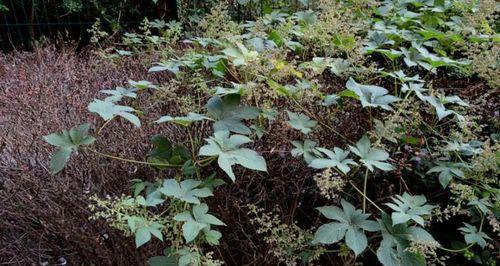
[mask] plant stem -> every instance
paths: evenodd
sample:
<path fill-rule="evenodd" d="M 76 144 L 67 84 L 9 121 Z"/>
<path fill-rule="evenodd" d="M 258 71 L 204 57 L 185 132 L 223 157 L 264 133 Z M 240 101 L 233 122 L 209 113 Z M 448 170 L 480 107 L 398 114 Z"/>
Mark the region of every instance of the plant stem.
<path fill-rule="evenodd" d="M 382 208 L 380 207 L 374 202 L 365 195 L 367 194 L 365 194 L 351 182 L 349 182 L 354 189 L 365 198 L 366 198 L 368 202 L 369 202 L 380 211 L 383 212 L 384 212 Z"/>
<path fill-rule="evenodd" d="M 474 245 L 476 243 L 472 243 L 460 249 L 450 249 L 438 246 L 439 249 L 449 252 L 455 253 L 462 252 L 468 249 Z M 476 208 L 478 211 L 481 217 L 481 223 L 479 229 L 479 233 L 480 231 L 481 233 L 484 222 L 484 216 L 479 208 L 476 205 Z"/>
<path fill-rule="evenodd" d="M 335 130 L 334 128 L 323 122 L 319 119 L 312 113 L 300 104 L 295 98 L 291 97 L 292 101 L 302 110 L 317 121 L 323 126 L 330 130 L 330 131 L 334 133 L 343 139 L 351 144 L 355 144 L 354 142 L 350 140 L 342 134 Z"/>
<path fill-rule="evenodd" d="M 367 200 L 366 192 L 367 186 L 368 170 L 369 172 L 368 167 L 365 172 L 364 180 L 363 191 L 363 213 L 365 213 L 366 209 L 366 198 Z"/>
<path fill-rule="evenodd" d="M 109 158 L 126 162 L 134 163 L 139 164 L 156 166 L 173 167 L 182 167 L 182 165 L 171 164 L 159 163 L 153 163 L 149 162 L 141 161 L 130 159 L 123 158 L 116 156 L 111 155 L 103 153 L 100 152 L 93 149 L 87 148 L 87 150 L 91 151 L 101 156 Z"/>
<path fill-rule="evenodd" d="M 107 120 L 99 129 L 97 133 L 97 135 L 100 135 L 101 131 L 114 119 L 109 119 L 111 120 Z"/>

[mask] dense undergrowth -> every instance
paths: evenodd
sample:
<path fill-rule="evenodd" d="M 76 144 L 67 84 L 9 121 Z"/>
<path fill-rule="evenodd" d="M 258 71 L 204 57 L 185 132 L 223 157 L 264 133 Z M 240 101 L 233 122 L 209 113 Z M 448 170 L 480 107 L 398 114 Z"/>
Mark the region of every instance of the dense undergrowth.
<path fill-rule="evenodd" d="M 109 226 L 134 239 L 139 252 L 144 245 L 161 242 L 162 250 L 147 262 L 152 265 L 239 265 L 244 263 L 329 265 L 379 262 L 384 265 L 471 264 L 495 265 L 498 258 L 499 211 L 498 164 L 498 114 L 488 115 L 488 104 L 498 98 L 498 4 L 493 1 L 413 1 L 363 2 L 312 1 L 296 12 L 275 10 L 255 20 L 238 23 L 231 20 L 225 4 L 217 5 L 186 32 L 184 23 L 144 22 L 140 32 L 126 34 L 119 46 L 103 46 L 97 51 L 104 61 L 119 62 L 124 57 L 144 58 L 153 53 L 159 57 L 149 70 L 154 75 L 171 75 L 170 81 L 157 84 L 145 80 L 131 81 L 121 87 L 105 90 L 88 105 L 88 110 L 104 120 L 92 126 L 85 124 L 45 136 L 44 140 L 58 148 L 52 156 L 50 168 L 53 175 L 61 172 L 74 152 L 150 167 L 158 171 L 157 178 L 149 180 L 134 179 L 130 195 L 92 196 L 91 219 L 106 221 Z M 142 160 L 127 158 L 107 152 L 99 139 L 116 121 L 124 119 L 136 127 L 167 123 L 181 131 L 174 141 L 162 135 L 151 136 L 152 151 Z M 484 93 L 463 99 L 447 84 L 454 81 L 474 81 L 479 77 L 489 84 Z M 243 229 L 229 240 L 223 234 L 248 222 L 254 230 Z M 177 109 L 148 121 L 143 119 L 172 105 Z M 107 36 L 96 25 L 93 29 L 96 44 Z M 264 242 L 268 250 L 252 246 L 254 241 Z M 237 205 L 238 214 L 224 210 Z M 250 260 L 252 252 L 266 252 Z M 246 249 L 238 241 L 249 243 Z M 234 254 L 220 251 L 230 249 Z"/>

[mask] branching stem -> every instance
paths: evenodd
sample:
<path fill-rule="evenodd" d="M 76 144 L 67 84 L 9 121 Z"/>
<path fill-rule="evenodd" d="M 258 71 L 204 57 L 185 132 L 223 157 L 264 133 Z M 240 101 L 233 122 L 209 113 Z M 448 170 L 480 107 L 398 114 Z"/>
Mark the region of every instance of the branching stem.
<path fill-rule="evenodd" d="M 131 159 L 128 159 L 103 153 L 102 153 L 93 149 L 87 148 L 87 150 L 91 151 L 98 155 L 109 158 L 126 162 L 138 164 L 149 165 L 155 166 L 172 167 L 182 167 L 182 165 L 173 164 L 157 163 L 148 162 L 144 161 L 140 161 Z"/>

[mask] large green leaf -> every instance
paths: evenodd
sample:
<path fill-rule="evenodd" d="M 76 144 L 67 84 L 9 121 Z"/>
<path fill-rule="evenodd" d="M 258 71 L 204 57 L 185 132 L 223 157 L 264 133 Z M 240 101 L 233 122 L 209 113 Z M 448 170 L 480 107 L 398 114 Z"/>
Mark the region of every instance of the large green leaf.
<path fill-rule="evenodd" d="M 177 214 L 173 219 L 179 221 L 184 222 L 182 227 L 183 231 L 183 235 L 185 239 L 188 243 L 194 240 L 198 236 L 200 232 L 204 232 L 206 237 L 208 237 L 207 241 L 212 244 L 220 238 L 220 233 L 218 234 L 214 232 L 210 229 L 211 225 L 225 225 L 224 223 L 214 216 L 208 213 L 208 207 L 205 203 L 201 203 L 203 204 L 193 206 L 192 211 L 187 211 Z"/>
<path fill-rule="evenodd" d="M 249 106 L 240 106 L 240 100 L 241 96 L 238 94 L 229 94 L 222 98 L 218 96 L 212 97 L 207 103 L 205 107 L 207 108 L 209 116 L 213 118 L 216 122 L 214 124 L 214 131 L 230 131 L 236 133 L 247 135 L 251 133 L 250 128 L 243 123 L 243 120 L 248 119 L 254 119 L 260 114 L 260 110 L 258 108 Z"/>
<path fill-rule="evenodd" d="M 351 151 L 360 157 L 360 161 L 365 166 L 372 172 L 375 168 L 385 171 L 390 171 L 395 168 L 390 164 L 383 161 L 389 160 L 389 155 L 385 150 L 376 149 L 371 147 L 371 143 L 368 137 L 365 134 L 356 144 L 356 146 L 349 146 Z"/>
<path fill-rule="evenodd" d="M 112 102 L 116 102 L 121 101 L 123 97 L 137 98 L 137 94 L 136 93 L 137 89 L 133 88 L 129 88 L 117 87 L 116 89 L 112 90 L 101 90 L 100 92 L 110 95 L 112 95 L 105 98 L 105 101 Z"/>
<path fill-rule="evenodd" d="M 212 191 L 208 187 L 198 188 L 202 183 L 202 181 L 190 179 L 181 181 L 180 183 L 173 179 L 167 179 L 163 181 L 163 186 L 157 190 L 167 196 L 176 198 L 186 202 L 196 204 L 200 204 L 199 198 L 209 197 L 213 195 Z"/>
<path fill-rule="evenodd" d="M 447 162 L 437 161 L 436 164 L 438 164 L 427 171 L 427 174 L 432 173 L 439 173 L 439 181 L 443 188 L 446 188 L 451 180 L 452 180 L 454 176 L 463 178 L 464 174 L 462 170 L 460 169 L 468 167 L 467 166 L 466 164 L 460 163 Z"/>
<path fill-rule="evenodd" d="M 84 145 L 91 145 L 96 139 L 88 134 L 90 124 L 84 124 L 79 126 L 73 127 L 70 131 L 64 130 L 59 133 L 53 133 L 49 135 L 44 136 L 43 139 L 48 143 L 59 148 L 52 156 L 50 166 L 51 174 L 55 174 L 59 172 L 63 169 L 70 157 L 72 152 L 78 149 L 79 146 Z"/>
<path fill-rule="evenodd" d="M 424 219 L 421 217 L 424 215 L 430 215 L 432 210 L 436 206 L 426 204 L 426 199 L 424 195 L 420 195 L 412 196 L 405 192 L 402 196 L 398 195 L 392 198 L 395 203 L 387 203 L 386 205 L 393 209 L 392 218 L 393 224 L 396 225 L 401 223 L 405 223 L 410 220 L 412 220 L 419 224 L 419 225 L 424 226 Z"/>
<path fill-rule="evenodd" d="M 289 120 L 288 122 L 292 128 L 299 130 L 304 134 L 307 134 L 311 132 L 313 128 L 317 125 L 317 121 L 313 120 L 310 119 L 307 115 L 303 114 L 298 114 L 293 112 L 287 111 L 288 117 L 289 115 Z"/>
<path fill-rule="evenodd" d="M 190 112 L 185 116 L 174 117 L 170 116 L 164 116 L 160 117 L 157 121 L 154 122 L 158 123 L 171 122 L 184 126 L 188 126 L 190 125 L 194 122 L 206 120 L 213 120 L 208 117 L 200 114 Z"/>
<path fill-rule="evenodd" d="M 138 117 L 132 113 L 137 111 L 130 107 L 116 104 L 112 102 L 99 100 L 97 99 L 93 99 L 95 100 L 88 105 L 88 110 L 95 113 L 99 114 L 104 120 L 108 121 L 112 119 L 117 116 L 120 116 L 124 118 L 129 121 L 137 127 L 141 127 L 141 123 Z"/>
<path fill-rule="evenodd" d="M 316 148 L 317 143 L 309 139 L 305 139 L 302 143 L 302 141 L 292 141 L 292 144 L 294 147 L 291 151 L 292 156 L 296 157 L 299 156 L 303 156 L 304 160 L 309 164 L 315 159 L 320 157 L 321 155 L 320 151 Z"/>
<path fill-rule="evenodd" d="M 240 148 L 241 145 L 251 142 L 251 141 L 248 137 L 241 135 L 232 135 L 231 137 L 228 131 L 218 131 L 213 134 L 215 135 L 205 140 L 209 143 L 200 148 L 199 155 L 204 156 L 218 156 L 218 164 L 222 170 L 226 172 L 233 181 L 235 181 L 235 176 L 233 172 L 232 167 L 235 163 L 249 169 L 261 171 L 267 171 L 265 159 L 256 152 L 247 148 Z"/>
<path fill-rule="evenodd" d="M 380 214 L 382 218 L 378 220 L 383 238 L 377 251 L 377 259 L 385 266 L 404 266 L 408 265 L 413 266 L 422 266 L 426 265 L 425 257 L 419 254 L 412 253 L 406 249 L 410 247 L 411 241 L 420 241 L 428 245 L 434 243 L 435 245 L 439 245 L 430 234 L 420 227 L 409 227 L 405 224 L 400 224 L 394 225 L 390 216 L 384 212 Z"/>
<path fill-rule="evenodd" d="M 400 100 L 399 98 L 388 94 L 388 92 L 386 89 L 379 86 L 358 84 L 354 79 L 350 78 L 346 84 L 347 89 L 353 91 L 359 98 L 363 107 L 379 107 L 385 110 L 392 110 L 392 108 L 389 104 Z"/>
<path fill-rule="evenodd" d="M 349 165 L 358 165 L 351 159 L 347 159 L 349 152 L 336 147 L 335 146 L 333 151 L 323 148 L 316 148 L 320 151 L 325 154 L 329 158 L 317 158 L 312 161 L 309 165 L 310 167 L 318 169 L 329 168 L 338 168 L 342 173 L 347 174 L 350 170 Z"/>
<path fill-rule="evenodd" d="M 327 206 L 315 208 L 319 211 L 327 218 L 338 221 L 326 224 L 319 227 L 314 236 L 313 243 L 333 244 L 344 238 L 348 247 L 353 250 L 356 256 L 362 253 L 367 246 L 367 239 L 363 231 L 377 231 L 380 229 L 376 221 L 368 220 L 369 214 L 365 214 L 360 210 L 356 210 L 353 205 L 346 201 L 342 200 L 341 203 L 343 210 L 335 206 Z"/>

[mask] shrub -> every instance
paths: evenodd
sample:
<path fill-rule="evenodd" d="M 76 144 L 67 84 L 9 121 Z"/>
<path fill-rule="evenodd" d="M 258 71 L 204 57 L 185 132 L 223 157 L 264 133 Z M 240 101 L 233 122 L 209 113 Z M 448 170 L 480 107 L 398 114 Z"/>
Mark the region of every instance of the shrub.
<path fill-rule="evenodd" d="M 259 227 L 255 232 L 269 234 L 262 239 L 268 245 L 275 260 L 290 265 L 330 259 L 328 253 L 337 253 L 344 263 L 355 261 L 371 262 L 377 260 L 384 265 L 421 265 L 473 258 L 485 264 L 492 264 L 495 256 L 490 229 L 485 227 L 487 218 L 493 225 L 498 211 L 498 185 L 495 179 L 483 178 L 473 181 L 466 174 L 487 149 L 487 142 L 497 142 L 497 135 L 489 136 L 471 122 L 470 103 L 438 86 L 438 77 L 446 77 L 446 70 L 467 68 L 470 62 L 452 56 L 462 43 L 476 39 L 476 34 L 465 36 L 456 16 L 456 6 L 438 1 L 432 2 L 385 1 L 373 12 L 366 8 L 364 17 L 346 12 L 352 3 L 321 4 L 318 11 L 302 11 L 290 14 L 279 10 L 268 13 L 257 21 L 242 24 L 243 33 L 230 39 L 221 38 L 234 27 L 218 27 L 221 35 L 211 32 L 207 35 L 186 40 L 187 47 L 164 46 L 168 54 L 150 68 L 151 73 L 168 72 L 177 80 L 169 85 L 157 84 L 144 80 L 129 80 L 126 86 L 105 90 L 88 105 L 88 110 L 103 119 L 93 134 L 89 134 L 89 126 L 82 125 L 45 136 L 47 142 L 58 148 L 51 158 L 51 173 L 57 174 L 76 151 L 133 164 L 144 165 L 161 171 L 161 177 L 133 182 L 134 195 L 106 200 L 95 198 L 95 218 L 107 218 L 112 226 L 134 236 L 137 248 L 154 241 L 166 242 L 164 252 L 148 261 L 152 265 L 188 265 L 221 264 L 212 260 L 212 248 L 226 244 L 223 233 L 230 227 L 238 227 L 239 221 L 220 209 L 217 193 L 231 191 L 233 186 L 245 197 L 231 200 L 259 205 L 259 197 L 269 197 L 262 183 L 266 178 L 283 177 L 283 163 L 288 154 L 301 159 L 286 178 L 295 185 L 297 192 L 278 201 L 290 201 L 290 220 L 285 222 L 258 207 L 251 207 L 251 222 Z M 155 124 L 167 123 L 179 132 L 175 140 L 159 135 L 151 138 L 152 150 L 143 160 L 131 159 L 103 151 L 94 138 L 100 139 L 104 130 L 117 120 L 129 122 L 136 128 L 143 126 L 146 119 Z M 162 93 L 181 103 L 183 114 L 177 110 L 151 119 L 151 115 L 165 103 L 160 97 L 153 105 L 143 100 Z M 117 58 L 138 55 L 151 49 L 139 49 L 142 38 L 162 42 L 166 37 L 154 36 L 145 29 L 143 34 L 128 36 L 131 41 L 124 44 L 125 49 L 135 49 L 133 54 L 122 52 Z M 357 20 L 363 25 L 373 25 L 366 30 L 351 30 Z M 221 12 L 209 14 L 206 21 L 220 21 Z M 347 123 L 332 123 L 333 117 L 347 115 Z M 446 221 L 451 229 L 440 230 L 435 224 Z M 493 174 L 497 170 L 487 168 L 481 176 Z M 247 181 L 245 188 L 238 187 L 238 183 Z M 492 41 L 494 36 L 480 37 Z M 292 235 L 297 243 L 290 243 Z"/>

